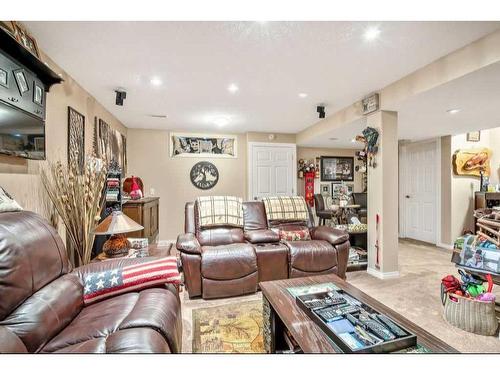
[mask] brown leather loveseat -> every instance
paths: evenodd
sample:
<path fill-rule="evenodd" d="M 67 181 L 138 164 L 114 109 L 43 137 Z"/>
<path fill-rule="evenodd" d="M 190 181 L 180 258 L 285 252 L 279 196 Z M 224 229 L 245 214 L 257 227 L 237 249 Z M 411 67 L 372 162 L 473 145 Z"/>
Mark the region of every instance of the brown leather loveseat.
<path fill-rule="evenodd" d="M 67 258 L 65 247 L 56 231 L 41 217 L 31 212 L 0 213 L 0 353 L 168 353 L 181 351 L 182 323 L 179 296 L 174 286 L 150 288 L 118 295 L 87 306 L 83 305 L 83 279 L 88 273 L 99 272 L 143 261 L 152 258 L 112 260 L 91 264 L 72 270 Z"/>
<path fill-rule="evenodd" d="M 310 216 L 306 221 L 290 222 L 268 221 L 264 204 L 260 202 L 243 202 L 243 228 L 224 226 L 212 228 L 201 228 L 197 219 L 197 202 L 188 202 L 185 207 L 185 233 L 178 236 L 176 248 L 180 251 L 184 274 L 184 282 L 190 298 L 201 296 L 206 299 L 241 295 L 257 291 L 258 282 L 314 275 L 333 273 L 345 279 L 349 249 L 349 237 L 346 232 L 323 226 L 315 227 Z M 290 230 L 307 228 L 311 236 L 310 240 L 296 241 L 280 241 L 279 229 Z"/>

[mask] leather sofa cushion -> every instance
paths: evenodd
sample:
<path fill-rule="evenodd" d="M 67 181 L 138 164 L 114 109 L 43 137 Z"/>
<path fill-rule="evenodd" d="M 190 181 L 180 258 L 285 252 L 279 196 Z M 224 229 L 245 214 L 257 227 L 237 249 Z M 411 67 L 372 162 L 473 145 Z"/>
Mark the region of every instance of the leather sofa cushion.
<path fill-rule="evenodd" d="M 255 230 L 245 231 L 245 239 L 250 242 L 255 244 L 258 243 L 262 243 L 279 242 L 280 238 L 279 234 L 272 230 L 268 229 L 258 229 L 260 230 Z"/>
<path fill-rule="evenodd" d="M 0 354 L 17 353 L 28 353 L 27 349 L 24 344 L 19 337 L 8 328 L 4 326 L 0 325 Z"/>
<path fill-rule="evenodd" d="M 293 268 L 308 272 L 320 272 L 331 268 L 337 265 L 337 257 L 336 250 L 328 242 L 321 240 L 311 240 L 307 241 L 286 241 L 284 242 L 290 251 L 290 266 Z"/>
<path fill-rule="evenodd" d="M 279 243 L 256 244 L 254 247 L 257 257 L 259 278 L 259 282 L 263 281 L 287 279 L 288 277 L 288 257 L 289 251 L 286 245 Z"/>
<path fill-rule="evenodd" d="M 176 295 L 169 290 L 160 288 L 154 288 L 141 291 L 128 293 L 95 303 L 84 308 L 67 327 L 42 348 L 42 352 L 55 352 L 67 347 L 102 338 L 108 341 L 110 336 L 122 331 L 127 331 L 131 329 L 144 328 L 159 332 L 173 352 L 180 351 L 180 334 L 181 329 L 180 304 Z M 131 344 L 132 340 L 125 340 L 121 344 L 118 340 L 113 344 L 113 351 L 126 351 Z M 97 344 L 88 343 L 90 347 L 98 348 Z M 135 348 L 140 348 L 139 343 Z"/>
<path fill-rule="evenodd" d="M 54 352 L 55 353 L 171 353 L 170 348 L 160 333 L 148 328 L 135 328 L 116 332 L 108 336 L 90 340 L 80 343 L 68 346 Z"/>
<path fill-rule="evenodd" d="M 229 297 L 253 293 L 257 292 L 258 272 L 256 271 L 239 279 L 229 280 L 215 280 L 203 278 L 202 282 L 203 288 L 203 297 L 204 299 Z"/>
<path fill-rule="evenodd" d="M 36 352 L 52 338 L 67 326 L 81 310 L 83 307 L 82 287 L 76 275 L 68 274 L 55 280 L 41 289 L 30 297 L 19 307 L 6 318 L 1 324 L 8 328 L 22 340 L 29 352 Z"/>
<path fill-rule="evenodd" d="M 244 227 L 244 231 L 258 230 L 263 229 L 267 229 L 267 220 L 264 203 L 260 201 L 258 202 L 244 202 L 243 205 Z"/>
<path fill-rule="evenodd" d="M 69 271 L 70 267 L 61 238 L 49 224 L 40 216 L 29 211 L 0 213 L 0 322 L 31 295 L 52 281 Z"/>
<path fill-rule="evenodd" d="M 202 254 L 201 271 L 203 278 L 207 278 L 215 280 L 229 280 L 241 278 L 257 271 L 257 263 L 254 249 L 250 244 L 242 243 L 229 245 L 211 247 L 209 246 L 202 246 Z"/>
<path fill-rule="evenodd" d="M 244 242 L 243 230 L 239 228 L 222 227 L 220 228 L 200 229 L 197 233 L 197 237 L 200 245 L 205 246 L 214 246 L 225 245 Z"/>

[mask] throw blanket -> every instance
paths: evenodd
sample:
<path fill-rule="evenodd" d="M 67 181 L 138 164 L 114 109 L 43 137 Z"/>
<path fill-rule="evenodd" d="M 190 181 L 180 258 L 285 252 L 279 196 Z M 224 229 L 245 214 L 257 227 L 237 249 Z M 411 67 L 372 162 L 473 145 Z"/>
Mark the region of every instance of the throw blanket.
<path fill-rule="evenodd" d="M 278 197 L 266 197 L 262 199 L 265 206 L 266 213 L 268 221 L 307 221 L 308 217 L 308 209 L 304 198 L 300 196 L 282 196 Z"/>
<path fill-rule="evenodd" d="M 218 226 L 224 226 L 243 227 L 243 218 L 242 199 L 237 197 L 229 196 L 209 196 L 205 197 L 200 197 L 196 200 L 198 208 L 198 219 L 200 227 L 204 228 Z"/>

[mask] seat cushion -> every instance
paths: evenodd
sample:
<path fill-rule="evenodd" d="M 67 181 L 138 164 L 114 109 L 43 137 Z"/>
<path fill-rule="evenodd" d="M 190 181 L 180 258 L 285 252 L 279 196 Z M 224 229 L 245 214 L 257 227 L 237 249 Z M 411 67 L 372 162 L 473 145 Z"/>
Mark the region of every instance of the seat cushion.
<path fill-rule="evenodd" d="M 279 243 L 272 243 L 268 244 L 255 244 L 254 247 L 256 252 L 258 265 L 258 282 L 264 281 L 287 279 L 288 277 L 288 255 L 289 251 L 286 245 Z"/>
<path fill-rule="evenodd" d="M 104 350 L 101 343 L 95 339 L 107 339 L 106 348 L 112 343 L 113 352 L 130 349 L 130 335 L 138 335 L 144 338 L 146 334 L 140 333 L 125 333 L 121 331 L 141 329 L 155 331 L 160 334 L 172 352 L 180 352 L 181 328 L 180 303 L 176 294 L 167 289 L 155 288 L 136 292 L 128 293 L 98 302 L 84 308 L 71 323 L 47 344 L 43 347 L 42 352 L 55 352 L 68 348 L 68 350 L 83 350 L 84 349 L 100 351 Z M 121 348 L 119 337 L 125 337 Z M 135 349 L 140 352 L 140 345 L 136 344 Z M 80 345 L 80 349 L 76 347 L 72 349 L 69 346 Z M 111 336 L 115 337 L 112 342 L 108 340 Z M 147 345 L 144 350 L 148 350 Z"/>
<path fill-rule="evenodd" d="M 202 254 L 201 271 L 203 278 L 218 280 L 229 280 L 241 278 L 257 271 L 257 262 L 254 248 L 250 244 L 242 243 L 218 246 L 202 246 Z"/>
<path fill-rule="evenodd" d="M 306 272 L 321 272 L 332 268 L 337 265 L 337 255 L 335 250 L 330 243 L 322 240 L 312 240 L 308 241 L 286 241 L 284 242 L 290 251 L 290 266 L 295 269 Z"/>

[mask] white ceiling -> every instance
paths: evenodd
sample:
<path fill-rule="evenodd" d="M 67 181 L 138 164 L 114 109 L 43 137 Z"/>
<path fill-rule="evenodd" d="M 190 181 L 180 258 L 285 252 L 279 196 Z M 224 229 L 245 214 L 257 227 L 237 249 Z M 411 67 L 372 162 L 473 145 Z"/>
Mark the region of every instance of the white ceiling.
<path fill-rule="evenodd" d="M 188 130 L 221 130 L 211 123 L 214 117 L 223 116 L 231 121 L 222 130 L 231 132 L 262 131 L 295 133 L 318 121 L 315 106 L 322 102 L 327 104 L 327 115 L 396 80 L 448 53 L 461 47 L 499 28 L 500 22 L 224 22 L 25 22 L 43 50 L 128 127 Z M 370 43 L 362 39 L 366 28 L 377 24 L 381 31 L 379 39 Z M 114 88 L 124 87 L 128 93 L 124 108 L 114 105 Z M 163 82 L 162 87 L 153 87 L 149 82 L 152 77 L 159 77 Z M 231 83 L 236 83 L 241 90 L 231 95 L 226 88 Z M 166 119 L 151 118 L 151 114 L 168 115 Z M 304 99 L 297 97 L 300 91 L 310 94 Z"/>
<path fill-rule="evenodd" d="M 500 127 L 500 63 L 496 63 L 426 92 L 411 97 L 407 100 L 397 104 L 394 108 L 386 108 L 398 112 L 398 136 L 400 140 L 408 140 L 415 141 L 447 135 L 456 135 L 472 131 Z M 357 121 L 343 126 L 308 141 L 304 146 L 361 149 L 362 144 L 350 142 L 353 138 L 360 133 L 366 125 L 366 119 L 362 118 Z M 459 113 L 453 114 L 447 113 L 448 109 L 460 109 Z M 332 136 L 338 140 L 331 140 Z"/>

